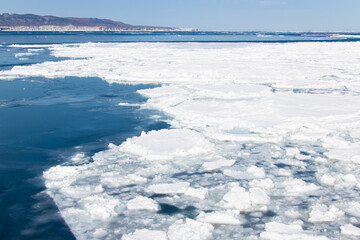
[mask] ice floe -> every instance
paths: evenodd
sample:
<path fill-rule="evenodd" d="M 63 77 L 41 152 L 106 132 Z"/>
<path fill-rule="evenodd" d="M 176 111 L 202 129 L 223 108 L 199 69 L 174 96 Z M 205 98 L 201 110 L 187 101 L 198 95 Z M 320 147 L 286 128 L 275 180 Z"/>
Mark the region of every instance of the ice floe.
<path fill-rule="evenodd" d="M 219 224 L 234 225 L 238 225 L 244 222 L 239 219 L 240 215 L 240 212 L 234 211 L 224 211 L 220 212 L 215 212 L 205 213 L 203 212 L 198 215 L 196 219 L 199 221 L 214 224 Z"/>
<path fill-rule="evenodd" d="M 219 160 L 213 161 L 203 163 L 202 167 L 207 171 L 211 171 L 219 169 L 223 167 L 230 167 L 235 164 L 235 160 L 230 160 L 223 159 Z"/>
<path fill-rule="evenodd" d="M 212 150 L 213 147 L 211 143 L 198 133 L 194 131 L 183 129 L 170 129 L 172 130 L 163 129 L 165 130 L 153 131 L 147 133 L 143 132 L 141 136 L 137 138 L 132 138 L 123 143 L 120 150 L 129 153 L 137 155 L 147 160 L 168 160 L 179 156 L 183 157 L 187 155 L 197 155 L 204 154 Z"/>
<path fill-rule="evenodd" d="M 197 240 L 203 240 L 207 239 L 211 236 L 214 229 L 212 225 L 208 223 L 205 223 L 199 222 L 188 218 L 184 220 L 179 220 L 177 221 L 169 227 L 168 232 L 168 236 L 169 240 L 186 240 L 190 239 Z"/>
<path fill-rule="evenodd" d="M 244 188 L 234 185 L 230 190 L 230 191 L 225 194 L 221 202 L 220 201 L 220 205 L 226 208 L 239 210 L 242 211 L 250 211 L 250 210 L 265 206 L 269 204 L 270 204 L 270 199 L 266 192 L 262 189 L 258 188 L 250 188 L 248 192 Z"/>
<path fill-rule="evenodd" d="M 186 192 L 188 190 L 190 183 L 186 182 L 175 182 L 177 183 L 167 184 L 157 184 L 151 185 L 147 188 L 150 190 L 155 193 L 160 194 L 182 194 Z"/>
<path fill-rule="evenodd" d="M 133 233 L 125 235 L 120 239 L 124 240 L 163 240 L 167 240 L 167 236 L 165 232 L 152 230 L 144 229 L 139 229 L 141 230 L 137 230 Z"/>
<path fill-rule="evenodd" d="M 347 224 L 343 226 L 341 226 L 341 232 L 342 234 L 354 237 L 360 237 L 360 229 L 359 227 L 355 227 L 355 226 L 351 224 Z"/>
<path fill-rule="evenodd" d="M 307 183 L 304 181 L 300 179 L 291 179 L 284 181 L 284 183 L 285 189 L 289 195 L 299 195 L 308 194 L 319 189 L 320 188 L 313 183 Z"/>
<path fill-rule="evenodd" d="M 260 235 L 261 239 L 278 240 L 278 239 L 291 240 L 328 240 L 328 238 L 324 236 L 318 236 L 312 235 L 308 232 L 303 230 L 302 226 L 298 224 L 286 224 L 275 222 L 268 222 L 270 223 L 266 223 L 265 228 L 266 231 L 261 233 Z"/>
<path fill-rule="evenodd" d="M 308 221 L 311 222 L 332 222 L 336 220 L 344 215 L 344 212 L 338 209 L 336 206 L 332 205 L 329 207 L 323 204 L 321 204 L 317 203 L 317 204 L 311 207 L 310 217 L 309 217 Z"/>
<path fill-rule="evenodd" d="M 160 209 L 159 204 L 155 201 L 149 198 L 141 196 L 137 196 L 137 197 L 131 200 L 127 203 L 127 208 L 130 210 L 144 210 L 157 211 Z"/>
<path fill-rule="evenodd" d="M 209 190 L 206 188 L 201 187 L 199 188 L 195 188 L 189 187 L 184 194 L 188 196 L 198 198 L 203 200 L 204 199 L 205 199 L 208 194 Z"/>
<path fill-rule="evenodd" d="M 43 173 L 47 191 L 56 203 L 65 220 L 78 239 L 258 239 L 334 239 L 358 237 L 360 173 L 360 125 L 359 42 L 279 43 L 98 43 L 27 46 L 13 46 L 28 48 L 47 47 L 54 56 L 67 58 L 64 60 L 17 67 L 0 72 L 0 79 L 7 80 L 30 77 L 60 78 L 66 76 L 99 77 L 111 83 L 161 83 L 160 87 L 137 91 L 149 99 L 144 105 L 118 103 L 123 106 L 157 109 L 167 115 L 171 129 L 146 132 L 128 139 L 118 146 L 111 143 L 108 149 L 91 156 L 81 153 L 75 154 L 68 165 L 56 166 Z"/>

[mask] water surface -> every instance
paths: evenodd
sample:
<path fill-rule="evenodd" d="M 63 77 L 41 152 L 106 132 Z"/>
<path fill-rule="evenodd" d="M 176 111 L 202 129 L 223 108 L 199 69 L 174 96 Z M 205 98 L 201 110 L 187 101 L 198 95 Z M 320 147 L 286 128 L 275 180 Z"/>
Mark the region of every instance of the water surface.
<path fill-rule="evenodd" d="M 136 93 L 137 89 L 153 87 L 155 85 L 128 85 L 110 84 L 98 78 L 84 78 L 69 77 L 61 79 L 50 79 L 38 78 L 20 79 L 12 81 L 0 81 L 0 226 L 0 239 L 73 239 L 74 237 L 59 214 L 56 206 L 48 195 L 44 193 L 45 187 L 41 176 L 43 171 L 64 161 L 77 152 L 85 152 L 90 155 L 95 152 L 105 149 L 110 141 L 118 144 L 128 137 L 139 134 L 143 130 L 159 129 L 168 126 L 162 122 L 150 119 L 150 112 L 142 111 L 136 106 L 118 106 L 118 102 L 139 103 L 145 102 L 145 98 Z"/>

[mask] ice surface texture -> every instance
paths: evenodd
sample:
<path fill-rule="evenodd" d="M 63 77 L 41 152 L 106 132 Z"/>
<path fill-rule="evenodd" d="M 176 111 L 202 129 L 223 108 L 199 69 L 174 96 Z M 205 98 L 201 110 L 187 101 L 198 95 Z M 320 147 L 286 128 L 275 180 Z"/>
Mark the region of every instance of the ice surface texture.
<path fill-rule="evenodd" d="M 0 79 L 8 80 L 19 77 L 40 76 L 51 78 L 68 76 L 98 76 L 109 82 L 134 83 L 142 82 L 161 83 L 162 87 L 138 91 L 150 99 L 141 107 L 158 109 L 168 115 L 172 129 L 148 132 L 129 139 L 119 146 L 110 145 L 108 150 L 95 154 L 88 163 L 52 167 L 44 175 L 48 193 L 53 197 L 67 223 L 78 239 L 205 239 L 351 239 L 359 236 L 360 207 L 360 108 L 360 42 L 313 43 L 141 43 L 103 44 L 99 43 L 56 45 L 51 47 L 53 55 L 70 59 L 58 62 L 50 62 L 29 66 L 18 66 L 8 71 L 0 72 Z"/>

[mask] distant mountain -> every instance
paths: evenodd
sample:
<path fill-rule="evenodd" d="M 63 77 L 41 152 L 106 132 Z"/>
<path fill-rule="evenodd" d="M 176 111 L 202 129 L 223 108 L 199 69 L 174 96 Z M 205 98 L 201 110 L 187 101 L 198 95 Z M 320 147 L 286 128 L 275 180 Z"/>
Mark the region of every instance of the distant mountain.
<path fill-rule="evenodd" d="M 177 30 L 192 30 L 190 29 L 181 29 L 165 27 L 140 26 L 136 26 L 106 19 L 90 18 L 83 18 L 67 17 L 65 18 L 53 16 L 42 16 L 31 14 L 18 14 L 4 13 L 0 15 L 0 30 L 27 31 L 108 31 L 139 30 L 170 30 L 168 31 Z"/>

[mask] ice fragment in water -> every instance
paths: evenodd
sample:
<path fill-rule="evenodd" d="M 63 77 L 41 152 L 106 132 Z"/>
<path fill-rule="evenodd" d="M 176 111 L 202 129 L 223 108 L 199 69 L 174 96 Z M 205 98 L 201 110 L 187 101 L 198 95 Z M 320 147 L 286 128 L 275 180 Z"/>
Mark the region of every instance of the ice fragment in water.
<path fill-rule="evenodd" d="M 121 145 L 120 149 L 125 152 L 137 155 L 148 160 L 168 160 L 177 157 L 191 155 L 205 154 L 213 149 L 213 145 L 200 134 L 194 131 L 185 129 L 169 129 L 171 130 L 163 129 L 165 130 L 151 131 L 147 133 L 142 132 L 141 136 L 128 139 L 128 140 Z"/>
<path fill-rule="evenodd" d="M 268 205 L 270 203 L 270 199 L 264 190 L 263 190 L 259 188 L 250 188 L 249 192 L 247 191 L 243 188 L 239 186 L 235 186 L 230 189 L 230 191 L 225 194 L 221 202 L 220 201 L 220 205 L 226 208 L 232 209 L 236 209 L 242 211 L 248 211 L 252 209 L 255 209 L 264 205 Z"/>
<path fill-rule="evenodd" d="M 261 239 L 276 240 L 282 239 L 283 240 L 328 240 L 328 238 L 324 236 L 315 236 L 308 232 L 303 230 L 302 226 L 297 224 L 286 224 L 275 222 L 270 222 L 265 224 L 265 231 L 260 234 Z"/>
<path fill-rule="evenodd" d="M 230 167 L 235 164 L 235 160 L 229 160 L 223 159 L 221 160 L 220 160 L 208 162 L 203 163 L 202 167 L 207 171 L 211 171 L 222 168 L 223 167 Z"/>
<path fill-rule="evenodd" d="M 360 237 L 360 228 L 353 226 L 355 225 L 350 224 L 346 224 L 346 225 L 341 226 L 341 233 L 344 235 L 355 237 Z"/>
<path fill-rule="evenodd" d="M 130 210 L 144 210 L 157 211 L 160 209 L 159 204 L 155 201 L 149 198 L 141 196 L 137 196 L 137 197 L 131 200 L 127 203 L 127 208 Z"/>
<path fill-rule="evenodd" d="M 167 240 L 166 232 L 153 230 L 143 229 L 139 229 L 134 232 L 135 233 L 127 234 L 122 236 L 122 240 Z"/>
<path fill-rule="evenodd" d="M 190 187 L 186 190 L 185 195 L 188 196 L 200 199 L 202 200 L 205 199 L 208 194 L 208 189 L 206 188 L 194 188 Z"/>
<path fill-rule="evenodd" d="M 311 207 L 310 218 L 307 220 L 310 222 L 332 222 L 336 220 L 344 215 L 344 212 L 340 210 L 336 207 L 332 205 L 329 207 L 323 204 L 315 204 L 315 205 Z"/>
<path fill-rule="evenodd" d="M 185 220 L 179 220 L 177 221 L 169 227 L 168 232 L 168 236 L 169 240 L 204 240 L 208 239 L 212 236 L 212 232 L 215 228 L 210 224 L 197 221 L 188 218 Z"/>
<path fill-rule="evenodd" d="M 147 188 L 150 190 L 155 193 L 160 194 L 182 194 L 186 192 L 188 190 L 190 183 L 186 182 L 176 182 L 178 183 L 162 184 L 157 184 L 151 185 Z"/>
<path fill-rule="evenodd" d="M 215 224 L 234 225 L 238 225 L 244 222 L 239 220 L 240 214 L 232 214 L 231 212 L 227 211 L 222 211 L 220 212 L 214 212 L 206 213 L 202 212 L 198 215 L 196 219 L 197 221 Z"/>

